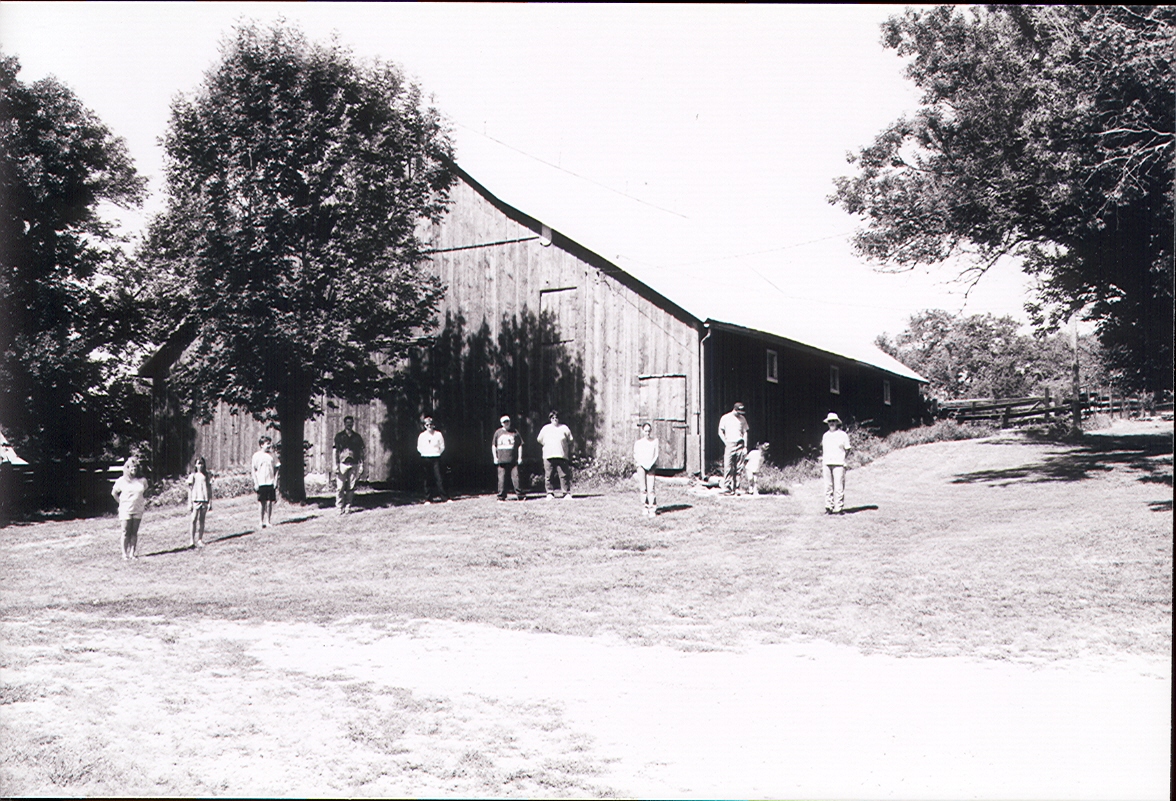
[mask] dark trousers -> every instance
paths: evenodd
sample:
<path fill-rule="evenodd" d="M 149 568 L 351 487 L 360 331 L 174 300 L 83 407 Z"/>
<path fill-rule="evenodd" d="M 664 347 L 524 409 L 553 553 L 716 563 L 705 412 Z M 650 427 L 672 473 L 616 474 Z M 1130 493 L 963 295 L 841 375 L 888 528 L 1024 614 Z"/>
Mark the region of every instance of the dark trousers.
<path fill-rule="evenodd" d="M 440 457 L 422 457 L 422 469 L 423 475 L 424 493 L 427 498 L 431 499 L 433 495 L 430 491 L 430 478 L 432 478 L 438 495 L 443 498 L 448 497 L 443 487 L 440 461 Z"/>
<path fill-rule="evenodd" d="M 512 464 L 497 464 L 497 494 L 499 499 L 505 499 L 507 495 L 507 486 L 508 482 L 519 499 L 523 498 L 524 494 L 520 483 L 519 466 L 516 462 Z"/>
<path fill-rule="evenodd" d="M 558 482 L 564 495 L 571 495 L 571 468 L 568 460 L 562 458 L 544 459 L 545 465 L 544 478 L 545 490 L 548 495 L 553 495 L 554 480 L 558 471 Z"/>

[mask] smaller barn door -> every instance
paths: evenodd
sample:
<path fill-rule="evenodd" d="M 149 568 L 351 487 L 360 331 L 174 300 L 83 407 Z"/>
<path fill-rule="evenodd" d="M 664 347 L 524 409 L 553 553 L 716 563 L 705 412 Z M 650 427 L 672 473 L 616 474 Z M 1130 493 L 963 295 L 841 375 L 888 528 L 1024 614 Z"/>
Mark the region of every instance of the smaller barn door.
<path fill-rule="evenodd" d="M 658 468 L 665 470 L 684 470 L 686 466 L 687 408 L 686 375 L 656 375 L 652 376 L 639 376 L 639 412 L 641 421 L 651 421 L 655 437 L 660 441 Z"/>

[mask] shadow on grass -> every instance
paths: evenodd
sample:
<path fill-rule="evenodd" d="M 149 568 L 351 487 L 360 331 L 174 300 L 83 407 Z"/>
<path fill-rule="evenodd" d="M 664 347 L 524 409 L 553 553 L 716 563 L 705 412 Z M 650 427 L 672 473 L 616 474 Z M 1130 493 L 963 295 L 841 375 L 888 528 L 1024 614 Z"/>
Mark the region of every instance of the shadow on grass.
<path fill-rule="evenodd" d="M 1173 502 L 1172 498 L 1167 500 L 1149 502 L 1149 507 L 1152 511 L 1159 512 L 1173 512 Z"/>
<path fill-rule="evenodd" d="M 1083 437 L 1082 442 L 1058 454 L 1048 456 L 1039 462 L 1006 469 L 977 471 L 957 475 L 952 483 L 994 483 L 1003 485 L 1020 482 L 1078 481 L 1121 467 L 1141 473 L 1138 480 L 1142 482 L 1173 485 L 1171 460 L 1157 458 L 1173 453 L 1173 436 L 1159 433 L 1129 435 L 1115 435 L 1095 434 Z"/>
<path fill-rule="evenodd" d="M 273 525 L 283 525 L 300 523 L 315 519 L 319 516 L 317 515 L 306 515 L 304 516 L 286 519 L 280 521 Z"/>
<path fill-rule="evenodd" d="M 675 504 L 657 507 L 657 512 L 659 515 L 686 510 L 693 508 L 691 504 L 683 504 Z"/>
<path fill-rule="evenodd" d="M 253 529 L 244 531 L 225 535 L 216 538 L 210 539 L 206 542 L 209 544 L 226 541 L 251 535 L 255 533 Z"/>
<path fill-rule="evenodd" d="M 870 504 L 872 505 L 864 505 L 853 507 L 844 507 L 841 514 L 853 514 L 865 511 L 875 511 L 879 509 L 879 506 Z"/>
<path fill-rule="evenodd" d="M 149 553 L 142 554 L 143 559 L 157 556 L 169 555 L 187 552 L 194 549 L 189 545 L 185 545 L 170 549 L 157 551 Z"/>

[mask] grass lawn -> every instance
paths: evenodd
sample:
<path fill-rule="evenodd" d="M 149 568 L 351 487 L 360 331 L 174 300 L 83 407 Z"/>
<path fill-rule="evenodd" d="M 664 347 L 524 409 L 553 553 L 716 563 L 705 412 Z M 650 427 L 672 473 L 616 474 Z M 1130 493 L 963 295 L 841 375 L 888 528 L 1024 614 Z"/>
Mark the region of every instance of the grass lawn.
<path fill-rule="evenodd" d="M 818 480 L 794 486 L 788 495 L 728 499 L 672 480 L 659 484 L 660 516 L 645 520 L 634 484 L 577 488 L 573 501 L 496 502 L 491 494 L 428 506 L 391 494 L 361 496 L 365 509 L 341 518 L 322 501 L 301 506 L 278 503 L 274 528 L 259 529 L 255 501 L 217 501 L 208 515 L 207 548 L 191 551 L 182 509 L 149 510 L 140 530 L 141 560 L 123 563 L 114 518 L 10 526 L 1 530 L 0 795 L 225 794 L 568 796 L 632 793 L 603 779 L 608 767 L 562 718 L 558 702 L 530 706 L 488 696 L 461 702 L 309 669 L 319 652 L 433 623 L 606 639 L 628 648 L 662 646 L 685 653 L 740 653 L 752 644 L 831 643 L 889 657 L 961 657 L 1037 666 L 1087 658 L 1167 660 L 1171 652 L 1172 548 L 1172 429 L 1170 423 L 1091 434 L 1081 446 L 1034 443 L 1017 436 L 929 444 L 894 452 L 847 477 L 847 515 L 824 516 Z M 273 644 L 300 642 L 288 673 L 275 672 L 242 630 Z"/>

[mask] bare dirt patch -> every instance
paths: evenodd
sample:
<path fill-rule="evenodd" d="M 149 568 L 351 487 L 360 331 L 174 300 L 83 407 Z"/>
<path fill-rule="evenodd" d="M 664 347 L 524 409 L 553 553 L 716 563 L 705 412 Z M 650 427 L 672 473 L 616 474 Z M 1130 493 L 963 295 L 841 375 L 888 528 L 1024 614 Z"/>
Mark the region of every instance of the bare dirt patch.
<path fill-rule="evenodd" d="M 1028 442 L 1016 436 L 900 450 L 849 476 L 847 516 L 822 516 L 819 485 L 808 481 L 786 496 L 716 500 L 667 483 L 660 495 L 668 514 L 646 521 L 629 486 L 590 492 L 570 503 L 469 498 L 447 505 L 380 505 L 341 519 L 327 508 L 278 506 L 279 526 L 260 531 L 248 500 L 218 503 L 210 516 L 209 548 L 188 552 L 182 514 L 155 512 L 143 524 L 144 559 L 121 563 L 116 520 L 71 521 L 0 529 L 3 577 L 0 665 L 0 793 L 7 795 L 306 795 L 532 797 L 1167 797 L 1171 648 L 1171 428 L 1111 429 L 1077 447 Z"/>

